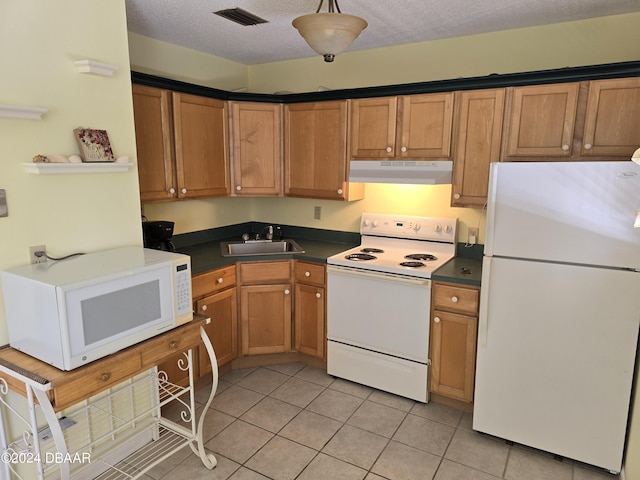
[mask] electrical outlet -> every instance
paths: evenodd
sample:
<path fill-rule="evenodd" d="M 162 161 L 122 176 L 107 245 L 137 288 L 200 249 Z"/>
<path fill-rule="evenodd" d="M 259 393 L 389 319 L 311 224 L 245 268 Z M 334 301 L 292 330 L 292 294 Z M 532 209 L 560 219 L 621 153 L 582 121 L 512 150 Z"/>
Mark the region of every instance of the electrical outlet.
<path fill-rule="evenodd" d="M 37 245 L 29 247 L 30 263 L 32 264 L 45 263 L 47 262 L 46 249 L 46 245 Z"/>
<path fill-rule="evenodd" d="M 470 245 L 474 245 L 477 243 L 479 231 L 479 228 L 475 227 L 470 227 L 468 230 L 468 239 L 467 244 Z"/>
<path fill-rule="evenodd" d="M 321 218 L 321 206 L 314 206 L 314 219 L 316 220 L 320 220 Z"/>

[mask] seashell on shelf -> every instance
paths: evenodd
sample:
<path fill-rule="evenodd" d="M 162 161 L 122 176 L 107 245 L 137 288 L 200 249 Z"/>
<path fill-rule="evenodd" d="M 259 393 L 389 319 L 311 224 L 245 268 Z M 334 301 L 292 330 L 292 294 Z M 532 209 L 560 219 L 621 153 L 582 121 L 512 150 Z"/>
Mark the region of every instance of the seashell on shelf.
<path fill-rule="evenodd" d="M 78 155 L 72 155 L 68 157 L 68 161 L 71 163 L 82 163 L 82 160 L 80 156 Z"/>
<path fill-rule="evenodd" d="M 129 161 L 129 156 L 123 155 L 125 156 L 120 156 L 116 158 L 115 162 L 118 163 L 128 163 Z"/>
<path fill-rule="evenodd" d="M 49 161 L 50 160 L 46 157 L 48 156 L 41 155 L 37 155 L 33 157 L 33 163 L 48 163 Z"/>
<path fill-rule="evenodd" d="M 48 157 L 50 163 L 69 163 L 69 161 L 66 156 L 60 155 L 52 155 Z"/>

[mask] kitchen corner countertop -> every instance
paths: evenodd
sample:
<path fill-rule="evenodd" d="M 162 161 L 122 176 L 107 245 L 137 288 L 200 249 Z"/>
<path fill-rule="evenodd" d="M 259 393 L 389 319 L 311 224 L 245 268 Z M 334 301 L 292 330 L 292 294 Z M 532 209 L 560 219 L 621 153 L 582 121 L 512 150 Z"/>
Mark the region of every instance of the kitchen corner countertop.
<path fill-rule="evenodd" d="M 482 263 L 481 259 L 456 256 L 433 273 L 431 277 L 432 281 L 439 281 L 456 283 L 477 286 L 481 286 Z"/>
<path fill-rule="evenodd" d="M 239 262 L 266 261 L 272 261 L 286 259 L 293 259 L 319 263 L 325 263 L 328 257 L 358 245 L 358 243 L 342 243 L 291 237 L 306 252 L 262 255 L 230 256 L 226 257 L 222 256 L 220 250 L 220 243 L 229 240 L 237 240 L 237 236 L 226 240 L 214 241 L 176 248 L 176 251 L 190 256 L 192 273 L 194 275 Z"/>

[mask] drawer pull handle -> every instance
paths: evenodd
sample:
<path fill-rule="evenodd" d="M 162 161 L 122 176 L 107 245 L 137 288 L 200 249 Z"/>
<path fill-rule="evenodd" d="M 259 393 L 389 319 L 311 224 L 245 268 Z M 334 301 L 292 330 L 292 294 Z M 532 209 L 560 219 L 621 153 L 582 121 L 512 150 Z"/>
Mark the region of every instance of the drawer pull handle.
<path fill-rule="evenodd" d="M 455 193 L 453 196 L 456 200 L 461 198 L 461 195 L 459 193 Z"/>
<path fill-rule="evenodd" d="M 568 152 L 570 148 L 569 145 L 565 144 L 563 144 L 561 148 L 562 150 L 566 152 L 567 150 Z"/>
<path fill-rule="evenodd" d="M 393 150 L 391 146 L 389 146 L 386 148 L 386 152 L 390 153 Z"/>
<path fill-rule="evenodd" d="M 169 191 L 170 194 L 175 194 L 176 191 L 175 188 L 170 188 Z"/>
<path fill-rule="evenodd" d="M 586 150 L 588 150 L 592 149 L 592 144 L 588 143 L 587 142 L 584 146 L 585 151 Z"/>
<path fill-rule="evenodd" d="M 207 305 L 202 305 L 201 309 L 202 311 L 206 311 L 207 309 Z"/>
<path fill-rule="evenodd" d="M 101 376 L 101 380 L 104 382 L 108 381 L 110 379 L 111 375 L 110 373 L 103 373 Z"/>
<path fill-rule="evenodd" d="M 285 295 L 289 295 L 290 291 L 289 289 L 285 289 L 284 292 Z"/>
<path fill-rule="evenodd" d="M 217 280 L 218 285 L 219 284 L 223 283 L 223 279 L 224 281 L 223 277 L 219 277 Z"/>
<path fill-rule="evenodd" d="M 186 194 L 187 193 L 187 189 L 186 188 L 182 188 L 181 191 L 182 194 Z"/>
<path fill-rule="evenodd" d="M 171 341 L 169 345 L 171 347 L 169 348 L 176 349 L 178 346 L 178 342 L 174 340 L 175 341 Z"/>
<path fill-rule="evenodd" d="M 316 298 L 321 298 L 321 294 L 319 292 L 317 293 L 316 294 Z"/>
<path fill-rule="evenodd" d="M 408 147 L 405 146 L 401 147 L 401 152 L 403 152 L 403 153 L 407 152 L 407 148 Z"/>
<path fill-rule="evenodd" d="M 440 317 L 434 317 L 434 323 L 440 323 L 441 320 Z"/>
<path fill-rule="evenodd" d="M 304 273 L 305 277 L 310 277 L 311 273 L 308 271 L 307 271 Z"/>
<path fill-rule="evenodd" d="M 451 300 L 453 303 L 457 303 L 459 300 L 457 296 L 453 296 L 452 298 L 451 296 Z"/>

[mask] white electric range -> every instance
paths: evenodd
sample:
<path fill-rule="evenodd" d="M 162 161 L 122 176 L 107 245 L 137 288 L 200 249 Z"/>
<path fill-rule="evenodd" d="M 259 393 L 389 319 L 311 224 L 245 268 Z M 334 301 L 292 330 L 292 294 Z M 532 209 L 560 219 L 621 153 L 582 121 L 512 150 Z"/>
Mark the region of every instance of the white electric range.
<path fill-rule="evenodd" d="M 361 245 L 327 258 L 327 369 L 329 374 L 423 402 L 428 402 L 427 382 L 429 359 L 429 328 L 430 320 L 431 274 L 455 256 L 457 219 L 364 213 L 361 220 Z"/>

